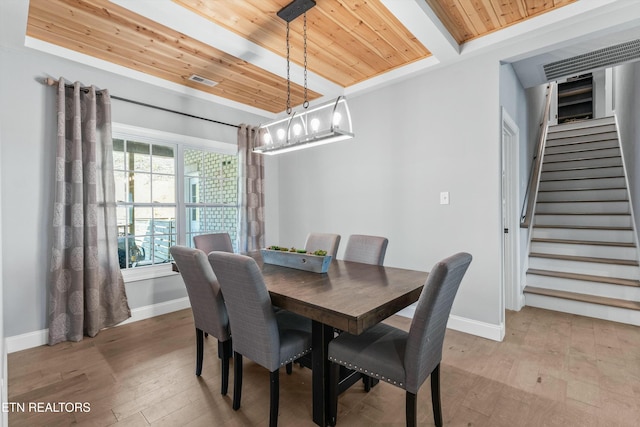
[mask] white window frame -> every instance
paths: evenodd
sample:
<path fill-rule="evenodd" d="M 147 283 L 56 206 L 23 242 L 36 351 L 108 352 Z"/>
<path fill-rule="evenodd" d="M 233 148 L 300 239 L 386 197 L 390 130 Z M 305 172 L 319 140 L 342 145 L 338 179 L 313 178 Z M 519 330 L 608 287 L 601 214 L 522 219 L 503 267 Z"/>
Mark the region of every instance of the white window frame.
<path fill-rule="evenodd" d="M 176 236 L 179 244 L 185 244 L 184 239 L 186 230 L 184 230 L 186 211 L 185 207 L 183 182 L 184 176 L 183 153 L 185 149 L 203 149 L 215 151 L 221 154 L 238 155 L 237 145 L 236 144 L 190 136 L 118 123 L 112 123 L 112 139 L 119 139 L 133 140 L 141 142 L 172 145 L 176 148 L 176 167 L 175 171 L 176 199 Z M 174 275 L 178 273 L 173 271 L 171 263 L 123 269 L 122 272 L 125 283 L 138 281 Z"/>

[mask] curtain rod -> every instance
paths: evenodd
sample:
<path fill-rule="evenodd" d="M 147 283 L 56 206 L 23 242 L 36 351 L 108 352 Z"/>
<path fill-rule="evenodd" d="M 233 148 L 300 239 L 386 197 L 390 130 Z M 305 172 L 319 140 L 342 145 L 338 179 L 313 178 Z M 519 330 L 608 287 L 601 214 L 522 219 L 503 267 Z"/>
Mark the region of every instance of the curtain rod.
<path fill-rule="evenodd" d="M 188 117 L 206 121 L 231 127 L 240 128 L 239 125 L 232 124 L 211 119 L 182 112 L 158 106 L 137 101 L 113 95 L 110 95 L 110 98 L 142 106 L 160 110 L 163 111 L 181 115 Z M 59 82 L 50 77 L 48 77 L 43 79 L 43 83 L 49 86 L 54 86 Z M 66 87 L 74 87 L 74 84 L 65 84 Z M 81 90 L 88 91 L 88 88 L 83 87 Z"/>

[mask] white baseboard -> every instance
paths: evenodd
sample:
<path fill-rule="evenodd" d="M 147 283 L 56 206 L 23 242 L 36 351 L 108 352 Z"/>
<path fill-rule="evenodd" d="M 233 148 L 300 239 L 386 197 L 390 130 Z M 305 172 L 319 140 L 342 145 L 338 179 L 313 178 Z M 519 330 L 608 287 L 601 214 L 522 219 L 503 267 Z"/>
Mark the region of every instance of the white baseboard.
<path fill-rule="evenodd" d="M 47 344 L 48 338 L 48 329 L 44 329 L 19 335 L 16 336 L 6 337 L 5 342 L 7 350 L 7 353 L 11 353 Z"/>
<path fill-rule="evenodd" d="M 491 324 L 453 315 L 450 315 L 447 325 L 447 328 L 493 340 L 496 341 L 503 341 L 505 334 L 505 327 L 504 323 L 497 325 Z M 416 304 L 413 304 L 395 314 L 412 319 L 415 312 Z"/>
<path fill-rule="evenodd" d="M 470 334 L 497 341 L 503 341 L 505 334 L 505 324 L 503 323 L 497 325 L 478 321 L 453 315 L 450 315 L 447 325 L 447 328 Z"/>
<path fill-rule="evenodd" d="M 132 309 L 132 316 L 128 319 L 120 323 L 118 326 L 142 320 L 184 309 L 191 307 L 188 297 L 181 298 L 161 303 L 142 307 L 134 309 Z"/>
<path fill-rule="evenodd" d="M 165 302 L 141 307 L 131 310 L 132 316 L 118 325 L 119 326 L 165 314 L 191 307 L 187 296 L 185 297 Z M 6 337 L 5 341 L 7 353 L 11 353 L 47 344 L 48 340 L 48 329 L 45 329 L 10 337 Z"/>
<path fill-rule="evenodd" d="M 450 315 L 447 327 L 456 330 L 496 341 L 502 341 L 505 334 L 505 324 L 496 325 L 465 318 L 453 315 Z M 191 307 L 187 296 L 183 298 L 133 309 L 131 318 L 121 322 L 118 326 L 185 309 Z M 7 353 L 11 353 L 47 344 L 48 338 L 48 329 L 45 329 L 6 338 L 5 342 Z M 396 313 L 401 316 L 412 318 L 416 307 L 412 305 Z"/>

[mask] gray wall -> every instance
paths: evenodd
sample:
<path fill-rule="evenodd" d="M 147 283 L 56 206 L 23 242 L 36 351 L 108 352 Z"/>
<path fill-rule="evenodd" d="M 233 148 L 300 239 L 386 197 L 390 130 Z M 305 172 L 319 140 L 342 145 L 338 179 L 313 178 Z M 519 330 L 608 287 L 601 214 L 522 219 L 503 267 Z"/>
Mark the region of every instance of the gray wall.
<path fill-rule="evenodd" d="M 55 135 L 55 88 L 45 86 L 36 80 L 45 76 L 62 77 L 109 89 L 111 94 L 230 123 L 260 123 L 264 118 L 217 105 L 207 101 L 183 96 L 171 91 L 22 47 L 24 32 L 24 17 L 19 16 L 24 7 L 13 1 L 0 4 L 0 110 L 0 186 L 2 241 L 2 266 L 4 333 L 6 337 L 47 329 L 47 289 L 49 249 L 49 227 L 52 202 L 52 184 Z M 236 144 L 236 129 L 114 100 L 112 104 L 113 121 L 121 123 Z M 182 283 L 178 276 L 128 283 L 126 287 L 132 309 L 187 296 Z"/>
<path fill-rule="evenodd" d="M 439 260 L 457 251 L 467 251 L 475 256 L 454 305 L 452 314 L 493 325 L 500 325 L 501 239 L 499 93 L 499 60 L 488 55 L 424 74 L 406 81 L 349 99 L 356 138 L 318 148 L 284 154 L 279 157 L 279 208 L 280 230 L 277 240 L 266 244 L 303 245 L 308 231 L 337 232 L 344 237 L 337 255 L 341 259 L 349 234 L 368 234 L 388 236 L 389 242 L 385 265 L 428 271 Z M 450 205 L 439 205 L 440 191 L 450 191 Z"/>
<path fill-rule="evenodd" d="M 640 129 L 637 124 L 640 111 L 640 62 L 615 67 L 613 73 L 614 108 L 620 127 L 620 136 L 623 155 L 626 168 L 628 174 L 629 188 L 634 214 L 636 226 L 636 231 L 640 230 L 640 175 L 638 171 L 640 167 L 640 151 L 637 147 L 640 142 Z"/>

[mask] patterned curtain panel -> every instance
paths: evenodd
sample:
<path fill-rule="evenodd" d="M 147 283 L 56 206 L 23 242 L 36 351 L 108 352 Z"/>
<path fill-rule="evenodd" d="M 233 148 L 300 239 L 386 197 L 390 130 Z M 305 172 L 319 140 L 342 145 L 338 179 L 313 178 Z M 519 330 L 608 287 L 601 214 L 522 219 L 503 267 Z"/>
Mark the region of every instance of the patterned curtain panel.
<path fill-rule="evenodd" d="M 51 273 L 49 287 L 49 345 L 64 341 L 79 341 L 86 335 L 93 337 L 103 328 L 112 326 L 130 317 L 130 311 L 126 297 L 123 278 L 119 268 L 117 249 L 117 230 L 115 204 L 115 188 L 113 172 L 110 101 L 107 90 L 96 92 L 95 88 L 82 88 L 77 81 L 73 87 L 67 87 L 61 77 L 58 86 L 57 138 L 57 150 L 55 162 L 55 200 L 53 216 L 53 244 L 51 256 Z"/>
<path fill-rule="evenodd" d="M 241 124 L 238 131 L 238 142 L 240 173 L 240 195 L 241 199 L 240 220 L 240 252 L 246 252 L 260 249 L 265 246 L 264 239 L 264 186 L 263 182 L 264 176 L 263 159 L 261 155 L 253 153 L 254 138 L 259 128 Z"/>

